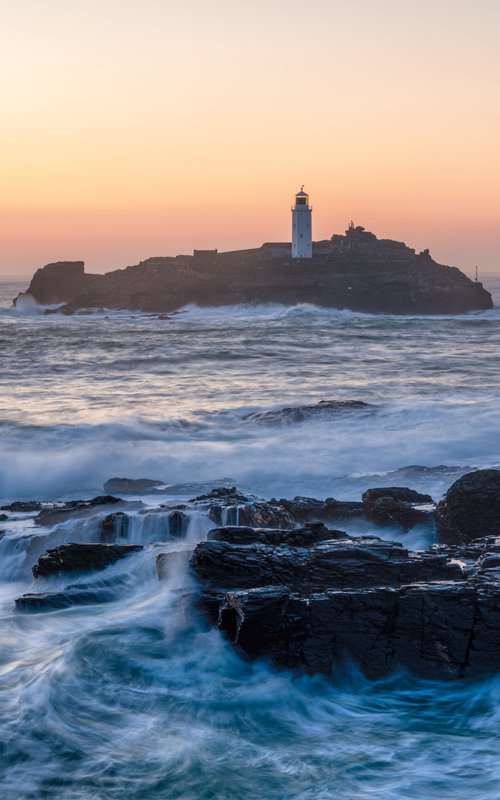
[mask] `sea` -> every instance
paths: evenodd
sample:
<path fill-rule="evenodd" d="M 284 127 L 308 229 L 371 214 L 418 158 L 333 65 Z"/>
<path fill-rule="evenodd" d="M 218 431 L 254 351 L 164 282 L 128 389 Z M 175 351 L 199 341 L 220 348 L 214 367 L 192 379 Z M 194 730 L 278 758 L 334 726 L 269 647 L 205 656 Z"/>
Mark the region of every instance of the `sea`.
<path fill-rule="evenodd" d="M 499 800 L 500 680 L 431 682 L 400 671 L 383 680 L 369 681 L 352 665 L 344 664 L 329 678 L 277 670 L 264 661 L 244 662 L 221 636 L 194 616 L 186 599 L 194 585 L 185 560 L 168 582 L 156 579 L 155 557 L 159 550 L 179 549 L 160 526 L 140 526 L 140 509 L 184 501 L 216 486 L 237 486 L 242 492 L 263 498 L 303 496 L 357 500 L 366 488 L 387 485 L 409 486 L 439 499 L 459 475 L 472 468 L 500 466 L 500 275 L 482 276 L 496 303 L 492 310 L 457 316 L 402 316 L 365 314 L 306 306 L 265 305 L 214 308 L 186 307 L 176 314 L 160 315 L 100 310 L 67 317 L 24 302 L 14 310 L 11 299 L 27 287 L 28 280 L 3 279 L 0 284 L 0 505 L 17 500 L 59 501 L 104 495 L 103 483 L 113 476 L 162 480 L 164 495 L 131 498 L 138 510 L 133 540 L 148 545 L 144 550 L 91 577 L 75 578 L 109 590 L 109 603 L 27 614 L 15 609 L 15 597 L 39 589 L 30 574 L 36 553 L 63 541 L 90 541 L 95 534 L 98 517 L 39 528 L 30 513 L 9 514 L 0 528 L 0 800 L 404 800 Z M 367 409 L 286 419 L 280 424 L 264 424 L 253 414 L 327 400 L 361 400 Z M 203 515 L 193 515 L 182 548 L 189 552 L 213 525 Z M 410 548 L 428 547 L 430 534 L 416 530 L 404 539 Z M 55 591 L 68 583 L 60 576 L 44 584 Z"/>

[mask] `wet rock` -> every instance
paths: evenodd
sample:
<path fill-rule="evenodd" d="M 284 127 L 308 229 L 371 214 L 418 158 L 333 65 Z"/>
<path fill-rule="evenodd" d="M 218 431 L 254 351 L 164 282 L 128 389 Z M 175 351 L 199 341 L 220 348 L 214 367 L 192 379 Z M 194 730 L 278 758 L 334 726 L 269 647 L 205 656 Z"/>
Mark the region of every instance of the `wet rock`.
<path fill-rule="evenodd" d="M 100 509 L 107 505 L 114 505 L 123 501 L 113 496 L 106 495 L 97 497 L 87 500 L 78 500 L 68 501 L 60 505 L 42 509 L 37 515 L 34 520 L 37 525 L 50 525 L 57 524 L 73 517 L 79 516 L 84 513 L 94 509 L 102 510 Z"/>
<path fill-rule="evenodd" d="M 170 512 L 168 516 L 169 522 L 169 535 L 173 538 L 181 538 L 186 535 L 189 522 L 189 517 L 185 514 L 178 510 L 175 510 Z"/>
<path fill-rule="evenodd" d="M 274 426 L 279 426 L 283 424 L 300 423 L 310 419 L 323 419 L 333 417 L 340 412 L 366 410 L 374 408 L 367 403 L 357 400 L 326 400 L 313 404 L 309 404 L 284 408 L 275 410 L 258 412 L 253 412 L 245 416 L 243 419 L 249 422 L 257 423 Z"/>
<path fill-rule="evenodd" d="M 500 554 L 500 537 L 489 536 L 475 539 L 465 544 L 446 545 L 444 544 L 433 544 L 430 551 L 444 555 L 461 563 L 465 571 L 469 572 L 475 569 L 481 558 L 488 554 Z"/>
<path fill-rule="evenodd" d="M 43 508 L 43 504 L 38 501 L 16 501 L 10 504 L 2 506 L 1 509 L 3 511 L 7 511 L 21 513 L 28 513 L 32 512 L 39 511 Z"/>
<path fill-rule="evenodd" d="M 99 538 L 101 542 L 105 542 L 107 543 L 114 542 L 119 539 L 127 539 L 129 528 L 129 516 L 123 512 L 117 512 L 106 516 L 101 523 Z"/>
<path fill-rule="evenodd" d="M 205 494 L 196 497 L 187 504 L 192 507 L 199 507 L 204 510 L 215 524 L 221 526 L 284 527 L 293 526 L 296 521 L 293 515 L 278 501 L 274 499 L 263 501 L 250 498 L 241 493 L 234 487 L 219 487 Z"/>
<path fill-rule="evenodd" d="M 400 587 L 371 587 L 362 589 L 330 590 L 314 593 L 307 597 L 290 591 L 286 586 L 264 587 L 242 592 L 227 593 L 219 608 L 218 617 L 220 629 L 242 655 L 253 658 L 264 657 L 283 667 L 302 668 L 309 672 L 329 675 L 335 667 L 352 659 L 369 678 L 376 678 L 388 674 L 391 670 L 402 666 L 425 677 L 454 678 L 494 671 L 499 666 L 498 649 L 492 649 L 498 642 L 498 633 L 493 643 L 488 643 L 485 637 L 487 629 L 498 631 L 499 618 L 498 607 L 494 609 L 488 595 L 463 582 L 453 582 Z M 479 606 L 486 611 L 487 625 L 478 613 Z"/>
<path fill-rule="evenodd" d="M 221 500 L 229 504 L 246 503 L 248 502 L 248 498 L 237 490 L 235 486 L 229 487 L 216 487 L 208 492 L 193 498 L 190 502 L 195 503 L 205 501 Z"/>
<path fill-rule="evenodd" d="M 374 537 L 352 537 L 321 542 L 300 538 L 301 530 L 249 531 L 238 527 L 211 532 L 209 541 L 198 544 L 190 563 L 202 586 L 198 600 L 200 612 L 225 635 L 243 657 L 266 657 L 280 666 L 327 674 L 346 660 L 354 660 L 368 677 L 380 677 L 401 666 L 426 677 L 451 678 L 486 674 L 500 667 L 500 540 L 489 537 L 462 548 L 438 546 L 427 552 L 411 553 L 399 544 Z"/>
<path fill-rule="evenodd" d="M 215 524 L 220 527 L 235 526 L 266 528 L 288 528 L 315 522 L 330 524 L 341 523 L 358 518 L 374 522 L 379 525 L 397 525 L 403 530 L 407 530 L 417 524 L 432 524 L 432 514 L 427 510 L 415 507 L 414 503 L 433 502 L 429 496 L 401 487 L 391 487 L 385 490 L 379 489 L 368 490 L 365 494 L 363 502 L 341 501 L 331 497 L 321 500 L 314 498 L 299 496 L 289 499 L 284 498 L 278 499 L 262 500 L 245 496 L 234 487 L 220 487 L 208 493 L 196 497 L 185 505 L 193 507 L 198 506 L 206 511 Z"/>
<path fill-rule="evenodd" d="M 307 497 L 296 496 L 291 501 L 283 498 L 278 501 L 279 505 L 285 509 L 296 523 L 302 524 L 310 522 L 317 522 L 332 523 L 340 521 L 344 521 L 364 515 L 364 507 L 361 502 L 339 501 L 330 497 L 323 501 Z"/>
<path fill-rule="evenodd" d="M 440 542 L 452 544 L 462 544 L 478 538 L 493 535 L 500 536 L 500 470 L 494 469 L 485 469 L 468 473 L 460 478 L 449 488 L 444 497 L 438 504 L 436 508 L 436 521 L 438 538 Z"/>
<path fill-rule="evenodd" d="M 395 502 L 401 502 L 415 504 L 433 503 L 431 495 L 423 494 L 406 487 L 380 487 L 369 489 L 362 494 L 362 501 L 364 505 L 369 507 L 382 498 L 388 498 Z"/>
<path fill-rule="evenodd" d="M 71 585 L 60 592 L 27 593 L 16 599 L 15 603 L 18 610 L 25 612 L 46 612 L 68 608 L 75 606 L 86 606 L 111 602 L 117 599 L 120 583 L 115 581 L 113 587 L 109 586 Z"/>
<path fill-rule="evenodd" d="M 160 480 L 141 478 L 142 479 L 119 478 L 115 477 L 106 481 L 103 486 L 105 492 L 111 494 L 128 495 L 126 494 L 138 495 L 154 493 L 160 486 L 164 486 L 165 482 Z"/>
<path fill-rule="evenodd" d="M 9 517 L 5 514 L 0 514 L 0 522 L 3 522 L 7 520 L 8 518 Z"/>
<path fill-rule="evenodd" d="M 95 570 L 102 569 L 115 562 L 133 553 L 143 549 L 142 545 L 124 545 L 89 543 L 69 543 L 47 550 L 39 559 L 32 569 L 35 578 L 43 577 L 66 572 Z"/>
<path fill-rule="evenodd" d="M 201 580 L 212 585 L 228 589 L 284 584 L 310 591 L 318 589 L 338 587 L 366 587 L 376 585 L 397 585 L 424 580 L 461 580 L 462 574 L 459 565 L 450 563 L 445 556 L 435 553 L 411 554 L 399 544 L 374 537 L 354 537 L 332 541 L 320 542 L 309 547 L 284 544 L 265 544 L 260 541 L 250 544 L 234 544 L 214 539 L 201 543 L 196 547 L 191 562 L 195 572 Z M 293 536 L 293 530 L 287 534 Z"/>
<path fill-rule="evenodd" d="M 288 527 L 296 522 L 294 518 L 281 504 L 271 501 L 267 502 L 253 502 L 228 508 L 212 505 L 209 510 L 209 516 L 216 524 L 223 525 L 236 525 L 262 527 Z"/>
<path fill-rule="evenodd" d="M 178 539 L 182 538 L 186 535 L 189 524 L 189 516 L 183 512 L 184 504 L 178 508 L 159 507 L 161 509 L 147 509 L 141 512 L 142 524 L 142 536 L 144 541 L 151 542 L 164 542 L 173 539 Z"/>
<path fill-rule="evenodd" d="M 322 523 L 311 523 L 302 528 L 289 530 L 277 529 L 229 526 L 214 529 L 208 533 L 208 540 L 224 541 L 231 544 L 249 544 L 258 543 L 276 545 L 291 545 L 301 547 L 324 541 L 349 538 L 343 531 L 329 529 Z"/>
<path fill-rule="evenodd" d="M 415 504 L 429 504 L 433 502 L 430 495 L 421 493 L 405 487 L 382 487 L 367 490 L 362 496 L 362 500 L 366 518 L 380 525 L 396 525 L 407 531 L 419 523 L 429 525 L 433 523 L 433 515 L 431 511 L 415 507 Z"/>

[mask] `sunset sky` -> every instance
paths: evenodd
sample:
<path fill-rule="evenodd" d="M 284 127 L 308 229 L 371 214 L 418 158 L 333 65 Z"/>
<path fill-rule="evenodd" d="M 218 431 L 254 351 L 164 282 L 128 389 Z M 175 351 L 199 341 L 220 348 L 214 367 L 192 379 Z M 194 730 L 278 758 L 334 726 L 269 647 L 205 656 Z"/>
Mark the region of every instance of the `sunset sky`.
<path fill-rule="evenodd" d="M 402 239 L 418 250 L 428 246 L 436 260 L 462 267 L 470 274 L 475 263 L 485 270 L 500 269 L 500 2 L 493 0 L 261 0 L 243 3 L 225 0 L 0 0 L 0 75 L 1 85 L 0 272 L 27 274 L 48 261 L 84 259 L 88 271 L 100 271 L 136 262 L 149 256 L 191 252 L 193 247 L 225 250 L 290 238 L 290 207 L 292 196 L 304 182 L 313 203 L 313 236 L 317 240 L 345 230 L 350 218 L 381 236 Z"/>

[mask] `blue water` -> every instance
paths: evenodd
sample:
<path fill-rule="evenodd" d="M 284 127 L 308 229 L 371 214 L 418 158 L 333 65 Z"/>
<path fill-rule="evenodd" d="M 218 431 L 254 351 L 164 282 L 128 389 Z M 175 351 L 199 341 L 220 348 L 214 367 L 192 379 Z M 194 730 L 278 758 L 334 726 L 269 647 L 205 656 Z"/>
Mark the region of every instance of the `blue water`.
<path fill-rule="evenodd" d="M 0 283 L 0 499 L 52 500 L 101 494 L 103 482 L 114 475 L 158 478 L 170 486 L 166 504 L 199 493 L 213 481 L 230 482 L 263 497 L 303 494 L 353 499 L 370 486 L 395 483 L 429 491 L 437 500 L 463 468 L 500 464 L 500 309 L 457 317 L 403 317 L 366 315 L 300 306 L 290 309 L 278 306 L 189 309 L 170 318 L 117 312 L 74 317 L 45 316 L 35 308 L 11 309 L 9 303 L 23 283 Z M 499 680 L 474 683 L 433 683 L 402 674 L 371 684 L 346 664 L 331 679 L 307 678 L 241 661 L 216 632 L 201 627 L 185 603 L 192 581 L 182 558 L 176 576 L 160 585 L 153 567 L 157 551 L 180 548 L 164 538 L 158 517 L 136 515 L 133 540 L 149 544 L 145 551 L 89 579 L 112 588 L 112 603 L 33 615 L 15 612 L 14 598 L 33 588 L 29 569 L 40 551 L 59 541 L 94 539 L 100 517 L 34 530 L 31 515 L 9 515 L 0 544 L 0 767 L 2 800 L 58 798 L 62 800 L 234 798 L 306 799 L 361 798 L 498 800 Z M 372 405 L 370 413 L 350 413 L 272 428 L 244 420 L 247 413 L 326 399 L 360 399 Z M 195 542 L 205 537 L 211 523 L 201 515 L 192 519 L 183 547 L 187 556 Z M 484 282 L 500 301 L 500 280 L 491 276 Z M 60 577 L 46 584 L 56 590 L 66 583 Z M 158 499 L 141 498 L 152 509 Z M 413 465 L 430 468 L 397 472 Z M 417 536 L 409 545 L 426 546 Z"/>

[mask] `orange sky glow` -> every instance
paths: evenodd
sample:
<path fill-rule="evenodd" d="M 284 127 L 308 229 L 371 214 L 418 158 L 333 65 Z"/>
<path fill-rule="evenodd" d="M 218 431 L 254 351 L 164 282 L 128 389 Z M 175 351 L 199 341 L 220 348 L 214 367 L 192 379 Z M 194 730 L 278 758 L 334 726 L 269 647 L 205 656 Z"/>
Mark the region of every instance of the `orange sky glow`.
<path fill-rule="evenodd" d="M 418 4 L 399 0 L 257 0 L 243 5 L 223 0 L 60 0 L 1 2 L 0 63 L 2 98 L 0 208 L 0 273 L 27 274 L 48 261 L 84 259 L 88 271 L 104 271 L 156 255 L 173 255 L 211 246 L 225 250 L 290 239 L 290 206 L 293 194 L 304 182 L 313 203 L 313 238 L 319 240 L 343 231 L 351 218 L 380 236 L 402 239 L 418 250 L 429 246 L 435 259 L 472 271 L 473 266 L 500 272 L 500 49 L 500 4 L 495 0 L 421 0 Z"/>

